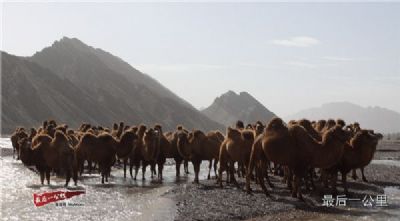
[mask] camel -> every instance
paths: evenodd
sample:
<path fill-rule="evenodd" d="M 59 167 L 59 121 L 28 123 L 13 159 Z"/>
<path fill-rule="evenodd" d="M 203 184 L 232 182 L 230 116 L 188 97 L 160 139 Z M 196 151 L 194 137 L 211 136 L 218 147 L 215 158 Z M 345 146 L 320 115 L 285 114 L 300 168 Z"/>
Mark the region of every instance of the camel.
<path fill-rule="evenodd" d="M 142 180 L 145 180 L 145 174 L 146 168 L 150 163 L 151 169 L 151 177 L 152 179 L 155 172 L 155 165 L 157 162 L 160 153 L 159 132 L 151 128 L 149 129 L 144 125 L 140 125 L 137 130 L 137 134 L 138 138 L 137 140 L 135 149 L 129 154 L 130 166 L 130 174 L 133 179 L 136 180 L 140 164 L 142 164 Z M 132 171 L 134 165 L 135 167 L 135 174 L 134 178 Z"/>
<path fill-rule="evenodd" d="M 347 174 L 352 170 L 359 168 L 363 168 L 368 165 L 371 161 L 380 137 L 366 130 L 359 130 L 356 134 L 344 148 L 344 153 L 341 159 L 337 164 L 332 167 L 325 170 L 323 172 L 331 175 L 332 188 L 335 194 L 337 193 L 336 186 L 337 172 L 340 172 L 342 176 L 342 181 L 344 189 L 345 194 L 348 194 L 347 179 Z M 327 188 L 327 181 L 325 175 L 324 184 Z M 363 173 L 364 180 L 365 178 Z"/>
<path fill-rule="evenodd" d="M 219 158 L 220 165 L 219 169 L 218 180 L 220 187 L 222 187 L 222 171 L 229 169 L 229 176 L 233 184 L 238 185 L 235 179 L 234 174 L 234 163 L 238 162 L 239 166 L 241 164 L 247 166 L 250 155 L 251 149 L 254 139 L 254 132 L 250 130 L 244 130 L 242 131 L 228 127 L 226 133 L 226 137 L 220 147 Z"/>
<path fill-rule="evenodd" d="M 15 153 L 17 153 L 17 160 L 21 159 L 20 158 L 19 153 L 19 145 L 18 141 L 23 138 L 27 138 L 28 137 L 27 133 L 26 133 L 24 128 L 16 128 L 15 132 L 11 135 L 11 140 L 13 148 L 13 158 L 15 158 Z"/>
<path fill-rule="evenodd" d="M 262 136 L 261 147 L 265 156 L 265 158 L 279 164 L 288 166 L 293 172 L 295 176 L 292 192 L 292 196 L 303 200 L 300 185 L 301 180 L 305 175 L 306 169 L 311 167 L 318 168 L 328 168 L 336 164 L 341 158 L 343 154 L 345 142 L 346 142 L 348 135 L 341 127 L 335 126 L 328 130 L 323 134 L 322 141 L 319 142 L 312 138 L 304 128 L 298 125 L 294 125 L 288 128 L 280 118 L 274 118 L 268 125 Z M 252 171 L 256 163 L 255 154 L 256 150 L 252 151 L 249 166 L 246 178 L 246 188 L 248 192 L 251 192 L 250 185 L 250 175 L 249 171 Z M 260 179 L 260 185 L 262 186 L 264 181 Z M 266 195 L 268 194 L 264 188 L 263 189 Z"/>
<path fill-rule="evenodd" d="M 200 165 L 203 159 L 209 161 L 218 158 L 219 151 L 219 147 L 220 143 L 219 143 L 217 138 L 212 135 L 208 136 L 199 130 L 195 130 L 190 132 L 188 136 L 183 132 L 179 133 L 177 143 L 178 150 L 182 157 L 186 160 L 190 160 L 193 165 L 195 174 L 194 183 L 199 183 L 199 177 Z"/>
<path fill-rule="evenodd" d="M 352 177 L 354 180 L 358 179 L 356 172 L 357 169 L 360 169 L 362 176 L 362 181 L 364 182 L 368 182 L 364 174 L 364 167 L 370 163 L 373 158 L 374 155 L 376 151 L 376 146 L 372 149 L 373 150 L 369 152 L 368 157 L 366 155 L 365 161 L 363 161 L 367 164 L 363 166 L 358 168 L 353 169 L 352 173 Z M 379 140 L 383 139 L 383 135 L 379 133 L 375 134 L 373 130 L 368 130 L 369 134 L 379 141 Z M 360 131 L 359 124 L 357 129 L 356 130 Z"/>
<path fill-rule="evenodd" d="M 104 184 L 104 178 L 107 183 L 108 181 L 108 177 L 111 170 L 111 166 L 115 164 L 116 159 L 115 154 L 116 156 L 117 141 L 109 134 L 104 133 L 97 136 L 89 132 L 86 132 L 81 139 L 76 148 L 77 163 L 80 168 L 83 168 L 83 164 L 84 160 L 89 160 L 87 161 L 98 163 L 102 178 L 101 179 L 101 183 Z"/>
<path fill-rule="evenodd" d="M 48 184 L 50 184 L 50 172 L 52 169 L 61 170 L 65 171 L 66 175 L 66 181 L 65 186 L 68 186 L 71 176 L 73 179 L 76 186 L 77 182 L 77 172 L 75 164 L 75 159 L 74 150 L 69 143 L 67 138 L 65 134 L 60 130 L 56 130 L 54 134 L 54 138 L 48 135 L 42 134 L 35 137 L 32 142 L 32 149 L 33 155 L 36 155 L 35 159 L 40 162 L 35 162 L 40 173 L 41 182 L 43 186 L 44 181 L 44 177 L 46 174 L 46 179 Z"/>
<path fill-rule="evenodd" d="M 320 120 L 318 121 L 317 121 L 315 129 L 317 132 L 321 133 L 326 124 L 326 120 Z"/>
<path fill-rule="evenodd" d="M 121 135 L 120 139 L 117 139 L 116 150 L 116 154 L 119 159 L 123 159 L 124 169 L 124 178 L 126 178 L 126 167 L 128 162 L 129 154 L 133 151 L 136 146 L 137 141 L 138 137 L 133 131 L 128 129 Z"/>

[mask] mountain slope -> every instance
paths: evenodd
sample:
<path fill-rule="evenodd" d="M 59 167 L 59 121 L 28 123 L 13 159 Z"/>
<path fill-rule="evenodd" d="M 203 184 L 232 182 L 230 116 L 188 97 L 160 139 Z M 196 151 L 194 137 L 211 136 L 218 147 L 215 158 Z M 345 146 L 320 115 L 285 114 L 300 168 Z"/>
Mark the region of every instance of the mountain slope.
<path fill-rule="evenodd" d="M 344 119 L 347 122 L 359 122 L 363 128 L 368 128 L 376 130 L 383 133 L 398 132 L 400 131 L 400 113 L 385 108 L 377 107 L 364 107 L 354 104 L 347 102 L 336 102 L 324 104 L 320 107 L 312 108 L 305 110 L 299 112 L 286 118 L 287 120 L 305 118 L 313 120 L 333 118 L 333 119 L 340 118 Z"/>
<path fill-rule="evenodd" d="M 227 126 L 234 125 L 237 120 L 240 120 L 247 124 L 248 123 L 253 123 L 259 120 L 263 122 L 267 122 L 276 115 L 270 111 L 259 102 L 247 92 L 241 92 L 238 94 L 232 91 L 228 91 L 227 93 L 223 94 L 219 97 L 217 97 L 211 105 L 205 109 L 202 110 L 202 114 L 203 113 L 211 119 L 220 123 Z"/>
<path fill-rule="evenodd" d="M 95 49 L 78 40 L 63 37 L 60 41 L 56 41 L 52 46 L 44 49 L 31 57 L 25 58 L 13 56 L 2 56 L 2 61 L 9 61 L 9 65 L 2 67 L 2 71 L 8 77 L 2 80 L 2 85 L 7 85 L 13 82 L 19 82 L 12 88 L 2 88 L 2 97 L 11 97 L 12 93 L 22 94 L 37 94 L 29 99 L 23 96 L 10 99 L 3 99 L 2 104 L 3 133 L 7 133 L 17 125 L 33 126 L 45 119 L 51 117 L 57 120 L 66 122 L 75 128 L 82 121 L 110 126 L 114 122 L 124 121 L 129 124 L 147 123 L 146 124 L 162 123 L 166 129 L 172 129 L 178 124 L 182 124 L 189 128 L 197 128 L 205 130 L 212 129 L 221 129 L 223 126 L 206 117 L 188 103 L 174 94 L 152 78 L 138 71 L 122 60 L 100 49 Z M 29 93 L 25 87 L 33 88 Z M 28 105 L 29 101 L 35 105 Z"/>

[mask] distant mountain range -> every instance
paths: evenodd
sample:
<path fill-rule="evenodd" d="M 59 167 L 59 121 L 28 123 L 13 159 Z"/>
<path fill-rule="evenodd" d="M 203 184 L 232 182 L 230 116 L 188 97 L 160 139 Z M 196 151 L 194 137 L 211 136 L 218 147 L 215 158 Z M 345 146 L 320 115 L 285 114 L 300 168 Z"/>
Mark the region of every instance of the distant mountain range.
<path fill-rule="evenodd" d="M 241 92 L 238 94 L 232 91 L 228 91 L 215 99 L 213 103 L 208 107 L 200 111 L 211 119 L 222 124 L 226 126 L 231 126 L 235 124 L 237 120 L 241 120 L 246 124 L 250 123 L 254 123 L 259 120 L 264 123 L 266 123 L 276 115 L 270 111 L 258 101 L 247 92 Z"/>
<path fill-rule="evenodd" d="M 347 102 L 336 102 L 334 103 L 330 103 L 324 104 L 320 107 L 311 108 L 299 112 L 293 115 L 286 117 L 286 120 L 295 119 L 306 118 L 312 120 L 326 119 L 331 118 L 335 119 L 340 118 L 344 119 L 348 123 L 356 122 L 360 123 L 361 127 L 366 128 L 373 129 L 382 133 L 400 132 L 400 113 L 385 108 L 377 107 L 364 107 L 354 104 Z"/>
<path fill-rule="evenodd" d="M 178 123 L 190 128 L 198 128 L 203 130 L 218 129 L 223 129 L 222 125 L 207 118 L 186 101 L 176 95 L 149 76 L 140 72 L 121 59 L 105 51 L 87 45 L 75 38 L 64 38 L 30 57 L 20 57 L 11 55 L 4 52 L 1 53 L 2 69 L 2 111 L 1 115 L 2 123 L 2 134 L 8 134 L 18 126 L 24 126 L 28 127 L 40 125 L 43 120 L 51 118 L 68 124 L 72 127 L 76 127 L 83 122 L 110 126 L 115 122 L 123 121 L 129 124 L 136 124 L 143 123 L 151 125 L 155 123 L 162 123 L 167 130 L 173 129 Z"/>

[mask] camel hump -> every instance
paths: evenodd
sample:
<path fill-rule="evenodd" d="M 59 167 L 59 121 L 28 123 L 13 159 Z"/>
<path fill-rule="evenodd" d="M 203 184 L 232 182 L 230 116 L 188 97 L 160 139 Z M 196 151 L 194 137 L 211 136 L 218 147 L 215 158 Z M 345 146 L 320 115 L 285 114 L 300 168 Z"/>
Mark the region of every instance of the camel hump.
<path fill-rule="evenodd" d="M 207 136 L 200 130 L 194 130 L 193 133 L 194 138 L 199 138 Z"/>
<path fill-rule="evenodd" d="M 52 142 L 52 137 L 48 136 L 50 135 L 45 134 L 42 134 L 35 136 L 32 142 L 33 146 L 32 144 L 32 149 L 38 148 L 37 147 L 41 144 L 50 144 L 51 140 Z"/>
<path fill-rule="evenodd" d="M 276 117 L 274 118 L 269 122 L 267 126 L 267 130 L 271 130 L 284 128 L 286 127 L 285 124 L 281 118 Z"/>
<path fill-rule="evenodd" d="M 53 140 L 56 142 L 68 142 L 68 139 L 64 132 L 60 130 L 56 130 L 55 135 Z"/>
<path fill-rule="evenodd" d="M 241 134 L 239 130 L 237 129 L 233 129 L 235 128 L 228 127 L 227 130 L 226 136 L 231 139 L 238 138 L 242 135 Z"/>
<path fill-rule="evenodd" d="M 253 130 L 247 130 L 249 129 L 241 131 L 242 137 L 247 140 L 254 140 L 254 134 Z"/>

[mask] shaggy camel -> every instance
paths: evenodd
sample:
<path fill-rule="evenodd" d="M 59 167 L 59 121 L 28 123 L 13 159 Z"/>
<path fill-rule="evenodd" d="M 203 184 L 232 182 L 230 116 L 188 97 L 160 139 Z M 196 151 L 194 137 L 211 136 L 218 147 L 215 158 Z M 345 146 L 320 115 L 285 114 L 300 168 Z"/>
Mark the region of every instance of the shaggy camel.
<path fill-rule="evenodd" d="M 238 162 L 239 166 L 241 164 L 247 166 L 250 155 L 251 149 L 254 139 L 254 132 L 250 130 L 244 130 L 242 131 L 228 127 L 225 140 L 223 142 L 220 147 L 219 158 L 220 165 L 219 169 L 218 182 L 222 188 L 222 172 L 226 170 L 228 171 L 231 182 L 238 185 L 235 179 L 234 174 L 234 163 Z"/>
<path fill-rule="evenodd" d="M 111 170 L 111 166 L 115 164 L 116 159 L 115 154 L 116 156 L 116 151 L 117 141 L 109 134 L 104 133 L 97 136 L 91 133 L 87 132 L 83 136 L 78 144 L 76 148 L 76 153 L 78 165 L 82 169 L 84 160 L 92 162 L 98 163 L 102 178 L 101 179 L 101 183 L 104 184 L 104 178 L 107 183 L 108 181 L 108 177 Z"/>
<path fill-rule="evenodd" d="M 345 194 L 348 194 L 347 179 L 347 174 L 353 169 L 359 168 L 363 168 L 371 162 L 374 153 L 379 140 L 379 136 L 377 136 L 369 131 L 365 130 L 359 130 L 356 134 L 350 141 L 350 143 L 345 146 L 344 153 L 340 161 L 334 166 L 330 168 L 323 171 L 325 173 L 331 175 L 331 180 L 333 192 L 336 194 L 337 193 L 336 186 L 337 172 L 340 172 L 342 176 L 342 181 L 344 189 Z M 324 184 L 327 188 L 327 183 L 326 176 L 324 176 Z"/>
<path fill-rule="evenodd" d="M 159 132 L 151 128 L 147 130 L 147 127 L 144 125 L 140 125 L 137 131 L 138 138 L 136 144 L 136 148 L 131 152 L 129 156 L 130 162 L 130 172 L 132 179 L 136 180 L 139 168 L 142 163 L 142 180 L 145 180 L 145 174 L 146 168 L 150 163 L 151 169 L 151 176 L 153 179 L 153 174 L 155 171 L 155 165 L 157 161 L 159 154 L 160 150 L 159 146 Z M 135 165 L 135 175 L 133 178 L 132 170 Z"/>
<path fill-rule="evenodd" d="M 129 156 L 136 146 L 137 141 L 138 137 L 132 130 L 128 129 L 121 135 L 120 139 L 117 139 L 116 150 L 116 154 L 119 159 L 123 159 L 124 169 L 124 178 L 126 178 L 126 169 L 128 161 Z"/>
<path fill-rule="evenodd" d="M 187 163 L 188 161 L 183 159 L 183 157 L 179 154 L 178 147 L 178 138 L 179 134 L 184 133 L 182 134 L 186 135 L 185 131 L 184 131 L 182 126 L 177 126 L 177 127 L 176 131 L 172 132 L 165 133 L 164 136 L 168 141 L 170 145 L 163 145 L 163 141 L 161 139 L 161 155 L 165 157 L 166 158 L 172 158 L 175 160 L 176 172 L 176 177 L 179 178 L 180 176 L 180 166 L 183 160 L 184 162 L 184 172 L 188 172 L 187 169 Z"/>
<path fill-rule="evenodd" d="M 50 183 L 50 173 L 52 169 L 65 171 L 66 175 L 66 181 L 65 185 L 67 187 L 72 175 L 75 185 L 77 184 L 77 172 L 75 164 L 75 159 L 74 150 L 69 143 L 67 138 L 65 134 L 61 131 L 57 130 L 54 134 L 54 139 L 48 135 L 41 134 L 37 136 L 33 139 L 32 144 L 33 155 L 36 155 L 35 159 L 40 161 L 35 163 L 40 173 L 41 183 L 44 184 L 44 177 L 46 174 L 46 179 L 49 185 Z"/>
<path fill-rule="evenodd" d="M 364 167 L 370 163 L 373 158 L 374 155 L 376 151 L 376 145 L 368 154 L 365 159 L 365 165 L 357 168 L 353 169 L 352 174 L 352 178 L 356 180 L 357 179 L 358 179 L 356 172 L 357 169 L 360 169 L 362 177 L 363 182 L 368 182 L 364 174 Z M 379 140 L 383 139 L 383 135 L 379 133 L 375 134 L 373 130 L 368 130 L 369 134 L 379 141 Z M 358 129 L 358 131 L 361 131 L 361 129 Z"/>
<path fill-rule="evenodd" d="M 194 130 L 193 132 L 190 132 L 188 136 L 183 132 L 178 134 L 178 139 L 177 144 L 178 150 L 181 156 L 186 160 L 190 160 L 193 165 L 195 174 L 194 183 L 199 183 L 199 177 L 200 165 L 203 159 L 208 161 L 218 159 L 219 149 L 220 144 L 217 137 L 214 137 L 214 135 L 210 135 L 208 136 L 199 130 Z"/>
<path fill-rule="evenodd" d="M 27 133 L 26 133 L 24 128 L 17 128 L 13 134 L 12 134 L 10 139 L 11 139 L 12 144 L 13 148 L 13 158 L 15 158 L 15 153 L 17 153 L 17 160 L 21 159 L 20 158 L 19 153 L 19 145 L 18 141 L 23 138 L 27 138 L 28 137 Z"/>
<path fill-rule="evenodd" d="M 292 196 L 302 199 L 300 184 L 301 179 L 305 176 L 306 169 L 311 167 L 320 168 L 329 168 L 336 164 L 341 158 L 343 153 L 344 145 L 348 137 L 347 133 L 338 126 L 333 127 L 324 133 L 321 143 L 312 138 L 304 128 L 298 125 L 294 125 L 288 128 L 280 118 L 274 118 L 268 125 L 264 132 L 262 140 L 260 143 L 262 152 L 265 156 L 265 158 L 279 164 L 288 166 L 295 176 L 292 192 Z M 252 150 L 248 171 L 253 171 L 256 161 L 256 151 Z M 250 191 L 250 173 L 248 172 L 246 178 L 246 188 L 249 193 Z M 264 186 L 264 181 L 260 178 L 260 185 Z M 263 189 L 267 195 L 265 185 Z"/>

